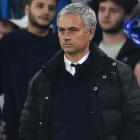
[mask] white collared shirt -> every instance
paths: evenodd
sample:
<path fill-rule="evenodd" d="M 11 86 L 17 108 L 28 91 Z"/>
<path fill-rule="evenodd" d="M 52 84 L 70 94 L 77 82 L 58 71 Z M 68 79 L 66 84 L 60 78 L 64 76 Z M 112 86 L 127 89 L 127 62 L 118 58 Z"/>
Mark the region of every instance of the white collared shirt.
<path fill-rule="evenodd" d="M 76 65 L 77 64 L 83 64 L 81 63 L 85 62 L 89 55 L 89 51 L 82 59 L 75 63 L 72 62 L 66 58 L 65 53 L 64 56 L 64 61 L 66 70 L 74 76 L 75 72 L 75 67 L 72 67 L 71 65 L 72 63 Z"/>

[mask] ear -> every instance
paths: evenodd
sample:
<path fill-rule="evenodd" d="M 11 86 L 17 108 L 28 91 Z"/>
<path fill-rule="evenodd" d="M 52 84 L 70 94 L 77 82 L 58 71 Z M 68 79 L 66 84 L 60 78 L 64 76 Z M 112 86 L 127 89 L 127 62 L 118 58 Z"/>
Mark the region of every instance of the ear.
<path fill-rule="evenodd" d="M 88 35 L 89 33 L 89 40 L 90 42 L 93 38 L 95 33 L 95 28 L 93 27 L 89 30 Z"/>
<path fill-rule="evenodd" d="M 25 8 L 25 13 L 28 17 L 29 13 L 29 5 L 26 5 Z"/>

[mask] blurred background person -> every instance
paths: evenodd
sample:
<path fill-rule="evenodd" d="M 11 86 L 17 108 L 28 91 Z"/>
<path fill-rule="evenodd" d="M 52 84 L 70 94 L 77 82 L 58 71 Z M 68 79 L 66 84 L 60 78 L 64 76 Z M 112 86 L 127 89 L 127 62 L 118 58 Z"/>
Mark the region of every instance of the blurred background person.
<path fill-rule="evenodd" d="M 133 1 L 131 0 L 126 1 L 118 0 L 99 0 L 99 5 L 98 18 L 99 24 L 102 30 L 103 37 L 99 44 L 99 47 L 109 56 L 114 59 L 120 60 L 121 61 L 127 64 L 128 64 L 133 70 L 135 66 L 137 61 L 140 59 L 140 48 L 135 45 L 129 38 L 127 38 L 123 31 L 123 28 L 125 20 L 128 18 L 133 8 Z"/>
<path fill-rule="evenodd" d="M 20 28 L 19 27 L 10 21 L 2 18 L 0 18 L 0 39 L 6 34 L 11 32 L 16 31 Z"/>
<path fill-rule="evenodd" d="M 86 3 L 87 5 L 95 11 L 96 15 L 98 15 L 99 1 L 97 0 L 87 0 Z M 98 21 L 97 23 L 96 32 L 94 37 L 93 40 L 93 41 L 98 43 L 98 41 L 99 43 L 102 37 L 102 32 L 100 27 L 99 26 Z M 138 1 L 136 0 L 132 0 L 132 7 L 136 7 L 136 6 L 138 3 Z M 136 11 L 139 9 L 137 7 L 136 10 L 133 11 Z M 129 16 L 128 21 L 129 19 L 129 18 L 132 16 Z M 139 10 L 140 12 L 140 7 Z"/>
<path fill-rule="evenodd" d="M 18 25 L 18 22 L 22 23 L 20 22 L 22 19 L 23 23 L 25 19 L 26 20 L 25 12 L 24 12 L 26 0 L 0 0 L 0 16 L 6 19 L 12 19 L 12 21 L 17 23 Z M 56 14 L 53 21 L 51 26 L 53 27 L 53 30 L 55 34 L 58 34 L 58 28 L 57 30 L 56 20 L 57 20 L 56 18 L 58 13 L 62 8 L 68 4 L 72 3 L 71 2 L 71 0 L 59 0 L 58 5 L 56 10 Z M 22 24 L 23 25 L 19 24 L 23 27 L 21 28 L 25 28 L 26 27 Z"/>
<path fill-rule="evenodd" d="M 0 39 L 5 35 L 11 32 L 18 31 L 19 29 L 19 27 L 17 25 L 10 21 L 2 18 L 0 18 Z M 5 122 L 3 120 L 3 112 L 2 114 L 3 110 L 3 102 L 4 104 L 3 93 L 0 97 L 0 140 L 2 140 L 5 136 Z"/>
<path fill-rule="evenodd" d="M 134 72 L 136 76 L 139 86 L 140 86 L 140 61 L 138 61 L 134 69 Z"/>
<path fill-rule="evenodd" d="M 20 117 L 27 95 L 27 91 L 28 83 L 31 77 L 40 69 L 42 65 L 52 57 L 60 48 L 58 36 L 54 34 L 52 29 L 50 26 L 55 16 L 57 5 L 59 0 L 26 0 L 25 12 L 28 18 L 28 27 L 25 29 L 5 35 L 0 42 L 0 93 L 4 93 L 4 106 L 3 111 L 4 119 L 6 126 L 7 140 L 19 140 L 19 136 L 18 132 L 19 128 L 19 121 Z"/>

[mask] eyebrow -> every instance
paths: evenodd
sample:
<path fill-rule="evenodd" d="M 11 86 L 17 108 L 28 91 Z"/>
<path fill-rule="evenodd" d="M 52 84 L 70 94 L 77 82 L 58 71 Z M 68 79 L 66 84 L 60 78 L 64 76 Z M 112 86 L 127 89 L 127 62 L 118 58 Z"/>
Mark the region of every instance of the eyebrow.
<path fill-rule="evenodd" d="M 112 7 L 110 7 L 109 10 L 116 10 L 118 8 Z M 106 7 L 104 6 L 99 6 L 99 9 L 106 9 Z"/>
<path fill-rule="evenodd" d="M 68 30 L 75 29 L 80 29 L 74 26 L 69 28 L 68 29 Z M 60 27 L 57 28 L 61 29 L 65 29 L 66 28 Z"/>
<path fill-rule="evenodd" d="M 53 7 L 55 8 L 57 7 L 53 5 L 49 5 L 49 7 Z"/>
<path fill-rule="evenodd" d="M 37 4 L 41 4 L 43 5 L 45 4 L 41 2 L 37 2 Z"/>
<path fill-rule="evenodd" d="M 52 7 L 56 8 L 56 6 L 50 4 L 50 5 L 47 6 Z M 36 4 L 40 4 L 45 5 L 45 3 L 39 2 Z"/>

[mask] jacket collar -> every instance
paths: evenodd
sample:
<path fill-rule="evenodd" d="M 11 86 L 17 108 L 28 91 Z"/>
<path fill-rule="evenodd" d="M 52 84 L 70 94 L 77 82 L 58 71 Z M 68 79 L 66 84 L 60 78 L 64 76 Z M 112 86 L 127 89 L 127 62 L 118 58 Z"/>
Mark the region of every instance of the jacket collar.
<path fill-rule="evenodd" d="M 91 59 L 92 63 L 92 67 L 94 75 L 98 75 L 102 70 L 104 70 L 109 63 L 112 62 L 110 58 L 108 57 L 107 56 L 99 47 L 97 47 L 95 43 L 91 43 L 90 45 Z M 50 82 L 56 77 L 59 70 L 63 61 L 64 61 L 64 51 L 61 49 L 51 60 L 44 65 L 42 66 L 42 70 L 44 75 Z"/>

